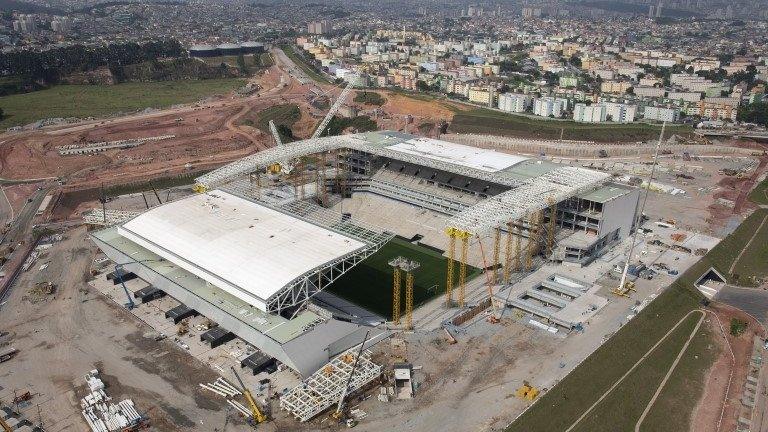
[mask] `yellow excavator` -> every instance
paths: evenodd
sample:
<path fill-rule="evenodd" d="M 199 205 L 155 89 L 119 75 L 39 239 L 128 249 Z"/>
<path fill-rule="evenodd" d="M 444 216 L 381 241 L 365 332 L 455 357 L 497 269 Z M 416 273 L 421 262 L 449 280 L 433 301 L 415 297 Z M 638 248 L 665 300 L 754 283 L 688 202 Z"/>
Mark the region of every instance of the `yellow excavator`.
<path fill-rule="evenodd" d="M 230 367 L 240 385 L 243 394 L 250 407 L 253 421 L 257 424 L 267 421 L 267 416 L 261 412 L 257 404 L 250 391 L 246 387 L 234 367 Z"/>

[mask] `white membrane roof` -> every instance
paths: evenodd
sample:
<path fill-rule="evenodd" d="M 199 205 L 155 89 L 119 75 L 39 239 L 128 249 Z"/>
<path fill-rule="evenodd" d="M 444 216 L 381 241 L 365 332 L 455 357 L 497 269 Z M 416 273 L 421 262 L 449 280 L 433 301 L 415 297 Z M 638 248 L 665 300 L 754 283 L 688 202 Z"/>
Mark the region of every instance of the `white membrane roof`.
<path fill-rule="evenodd" d="M 120 234 L 237 297 L 263 309 L 267 300 L 295 279 L 331 261 L 364 248 L 364 243 L 338 233 L 219 190 L 205 194 L 198 194 L 154 208 L 117 227 Z"/>
<path fill-rule="evenodd" d="M 528 158 L 465 145 L 427 138 L 415 138 L 386 147 L 387 149 L 421 157 L 471 168 L 487 172 L 494 173 L 508 168 L 524 161 Z"/>

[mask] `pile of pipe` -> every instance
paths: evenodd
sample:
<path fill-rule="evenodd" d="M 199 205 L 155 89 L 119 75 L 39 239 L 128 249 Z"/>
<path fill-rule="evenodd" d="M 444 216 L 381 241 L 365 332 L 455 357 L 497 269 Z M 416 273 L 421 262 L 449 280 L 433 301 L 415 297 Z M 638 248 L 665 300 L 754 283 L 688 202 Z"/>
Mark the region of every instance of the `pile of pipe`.
<path fill-rule="evenodd" d="M 121 401 L 116 404 L 111 403 L 112 398 L 105 392 L 103 383 L 98 377 L 98 371 L 95 370 L 86 375 L 86 380 L 91 392 L 81 399 L 80 403 L 82 410 L 82 414 L 90 428 L 94 432 L 104 432 L 121 431 L 127 427 L 136 425 L 142 420 L 142 416 L 136 409 L 132 400 L 128 399 Z"/>
<path fill-rule="evenodd" d="M 202 388 L 217 394 L 227 399 L 227 403 L 246 417 L 251 417 L 252 413 L 241 403 L 233 399 L 234 396 L 240 395 L 243 393 L 223 378 L 220 377 L 212 383 L 205 384 L 201 383 L 198 385 Z"/>

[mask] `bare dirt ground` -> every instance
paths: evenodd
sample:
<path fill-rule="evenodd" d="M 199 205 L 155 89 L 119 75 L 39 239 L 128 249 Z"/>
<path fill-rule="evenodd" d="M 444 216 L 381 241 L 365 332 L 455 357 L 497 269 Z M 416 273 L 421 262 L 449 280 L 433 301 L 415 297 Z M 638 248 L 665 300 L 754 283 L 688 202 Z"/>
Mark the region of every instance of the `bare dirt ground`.
<path fill-rule="evenodd" d="M 191 168 L 197 170 L 211 168 L 271 146 L 271 139 L 256 129 L 239 127 L 236 120 L 252 111 L 259 111 L 283 100 L 302 100 L 309 88 L 292 81 L 285 87 L 274 85 L 282 72 L 275 66 L 254 80 L 264 88 L 260 94 L 244 98 L 228 97 L 159 112 L 84 123 L 76 126 L 53 127 L 36 131 L 2 135 L 4 142 L 0 149 L 0 177 L 10 179 L 61 177 L 67 181 L 67 189 L 77 189 L 102 184 L 117 184 L 149 178 L 177 174 Z M 157 136 L 175 134 L 174 138 L 145 144 L 131 149 L 115 150 L 93 155 L 60 156 L 56 146 Z"/>
<path fill-rule="evenodd" d="M 722 420 L 719 431 L 735 431 L 742 404 L 740 400 L 749 370 L 749 364 L 752 353 L 753 340 L 754 334 L 762 334 L 760 325 L 746 314 L 729 306 L 713 303 L 710 310 L 717 315 L 725 331 L 727 342 L 716 320 L 711 319 L 709 323 L 713 334 L 718 336 L 713 339 L 721 346 L 719 357 L 710 369 L 703 396 L 692 415 L 691 430 L 698 432 L 717 432 L 721 414 Z M 738 338 L 729 334 L 729 326 L 732 318 L 746 321 L 750 323 L 747 331 Z M 731 374 L 733 375 L 724 410 L 723 403 Z M 728 342 L 733 352 L 733 358 L 728 347 Z"/>
<path fill-rule="evenodd" d="M 65 233 L 67 238 L 53 246 L 29 271 L 22 274 L 14 286 L 0 314 L 0 330 L 9 332 L 10 343 L 20 351 L 18 355 L 0 367 L 0 398 L 7 400 L 14 390 L 33 392 L 33 399 L 27 417 L 37 419 L 36 405 L 41 404 L 44 424 L 49 431 L 85 430 L 87 426 L 80 415 L 79 400 L 84 394 L 83 375 L 92 368 L 99 368 L 108 386 L 107 391 L 114 398 L 132 398 L 140 411 L 149 415 L 154 430 L 165 431 L 197 430 L 202 431 L 221 430 L 228 415 L 222 400 L 209 397 L 196 386 L 197 382 L 216 378 L 212 371 L 167 340 L 158 342 L 144 335 L 151 330 L 130 317 L 127 312 L 90 290 L 86 284 L 95 249 L 83 227 Z M 30 293 L 30 288 L 41 281 L 55 282 L 57 288 L 52 295 L 41 298 Z M 39 265 L 49 261 L 48 269 L 39 271 Z"/>

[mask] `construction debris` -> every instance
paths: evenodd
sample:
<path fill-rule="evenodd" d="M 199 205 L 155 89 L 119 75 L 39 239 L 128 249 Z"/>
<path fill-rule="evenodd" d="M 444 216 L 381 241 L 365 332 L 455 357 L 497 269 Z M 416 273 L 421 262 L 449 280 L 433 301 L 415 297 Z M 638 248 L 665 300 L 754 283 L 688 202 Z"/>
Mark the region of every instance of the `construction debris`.
<path fill-rule="evenodd" d="M 89 426 L 93 432 L 131 431 L 147 425 L 147 420 L 136 409 L 132 400 L 126 399 L 115 404 L 109 402 L 113 399 L 105 391 L 104 383 L 98 376 L 98 370 L 93 370 L 84 376 L 91 393 L 81 399 L 82 414 Z"/>

